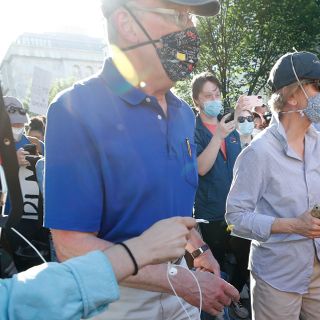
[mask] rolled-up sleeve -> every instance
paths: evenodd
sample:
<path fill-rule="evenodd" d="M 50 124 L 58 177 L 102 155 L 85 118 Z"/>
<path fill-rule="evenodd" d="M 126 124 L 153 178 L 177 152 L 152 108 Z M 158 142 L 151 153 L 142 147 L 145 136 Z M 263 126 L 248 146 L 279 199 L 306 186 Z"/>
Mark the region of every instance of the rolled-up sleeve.
<path fill-rule="evenodd" d="M 269 216 L 265 214 L 255 212 L 257 204 L 266 189 L 266 182 L 264 168 L 264 161 L 266 161 L 261 154 L 250 146 L 248 146 L 239 156 L 235 164 L 233 181 L 227 198 L 226 213 L 226 221 L 232 228 L 232 233 L 237 236 L 249 239 L 252 239 L 264 242 L 268 240 L 271 234 L 271 227 L 275 219 L 273 216 Z"/>
<path fill-rule="evenodd" d="M 117 282 L 110 263 L 107 258 L 102 252 L 96 251 L 81 257 L 74 258 L 64 263 L 55 263 L 43 264 L 28 270 L 15 276 L 11 279 L 3 280 L 0 282 L 1 306 L 0 315 L 2 315 L 1 319 L 46 319 L 50 320 L 57 319 L 79 320 L 81 318 L 88 318 L 105 310 L 109 303 L 116 301 L 119 297 L 119 291 Z"/>

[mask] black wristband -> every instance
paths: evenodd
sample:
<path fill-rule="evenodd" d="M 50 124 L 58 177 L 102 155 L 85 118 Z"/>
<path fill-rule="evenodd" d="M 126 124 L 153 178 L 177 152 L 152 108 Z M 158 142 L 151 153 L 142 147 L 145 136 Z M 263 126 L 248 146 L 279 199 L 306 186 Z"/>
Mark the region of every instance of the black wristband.
<path fill-rule="evenodd" d="M 126 250 L 132 261 L 134 266 L 134 271 L 132 275 L 137 275 L 139 270 L 138 265 L 131 251 L 126 244 L 122 242 L 118 242 L 117 244 L 116 242 L 116 245 L 120 245 Z"/>

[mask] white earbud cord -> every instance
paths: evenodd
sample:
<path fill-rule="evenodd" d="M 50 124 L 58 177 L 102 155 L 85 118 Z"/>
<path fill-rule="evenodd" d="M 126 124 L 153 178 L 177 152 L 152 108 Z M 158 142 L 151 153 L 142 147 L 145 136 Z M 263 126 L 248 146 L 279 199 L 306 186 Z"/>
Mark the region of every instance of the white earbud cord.
<path fill-rule="evenodd" d="M 194 278 L 198 288 L 199 292 L 200 299 L 199 308 L 199 320 L 201 319 L 202 303 L 202 293 L 200 285 L 196 277 L 193 273 L 193 272 L 188 269 L 187 267 L 179 265 L 172 264 L 169 262 L 168 261 L 167 270 L 167 279 L 172 290 L 177 298 L 179 302 L 179 303 L 187 316 L 189 320 L 192 320 L 186 309 L 184 305 L 182 304 L 181 299 L 177 294 L 172 283 L 170 279 L 170 270 L 173 268 L 179 267 L 184 269 L 188 271 L 192 276 Z"/>
<path fill-rule="evenodd" d="M 19 232 L 14 228 L 12 226 L 11 230 L 15 232 L 18 235 L 33 249 L 38 255 L 43 262 L 46 263 L 46 261 L 41 254 L 33 244 L 32 246 L 32 243 Z"/>

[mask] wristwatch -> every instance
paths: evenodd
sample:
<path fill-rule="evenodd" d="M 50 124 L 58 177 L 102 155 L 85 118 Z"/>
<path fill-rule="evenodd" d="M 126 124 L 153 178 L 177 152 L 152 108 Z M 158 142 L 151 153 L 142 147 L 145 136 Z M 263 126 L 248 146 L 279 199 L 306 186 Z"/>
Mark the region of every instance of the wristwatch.
<path fill-rule="evenodd" d="M 206 244 L 204 244 L 204 245 L 192 252 L 191 255 L 193 258 L 194 259 L 198 257 L 206 251 L 209 250 L 209 246 Z"/>

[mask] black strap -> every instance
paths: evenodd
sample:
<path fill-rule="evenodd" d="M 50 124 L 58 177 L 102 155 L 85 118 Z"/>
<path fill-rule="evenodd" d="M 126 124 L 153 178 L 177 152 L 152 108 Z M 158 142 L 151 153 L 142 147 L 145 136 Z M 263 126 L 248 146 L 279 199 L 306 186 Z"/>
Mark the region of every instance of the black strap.
<path fill-rule="evenodd" d="M 152 39 L 147 31 L 140 22 L 137 18 L 132 12 L 131 10 L 128 6 L 124 4 L 123 6 L 129 13 L 141 29 L 148 39 L 149 40 L 142 43 L 134 45 L 131 46 L 126 48 L 122 48 L 123 51 L 127 51 L 143 46 L 150 44 L 152 44 L 156 50 L 157 48 L 155 44 L 161 41 L 159 40 L 154 40 Z"/>
<path fill-rule="evenodd" d="M 19 179 L 19 167 L 15 147 L 15 143 L 13 138 L 11 126 L 9 117 L 6 110 L 3 99 L 2 90 L 0 84 L 0 157 L 2 160 L 2 165 L 4 170 L 6 181 L 8 188 L 8 194 L 10 198 L 11 206 L 11 210 L 8 216 L 0 216 L 0 227 L 9 228 L 17 226 L 20 221 L 23 214 L 23 201 Z"/>
<path fill-rule="evenodd" d="M 131 251 L 125 243 L 121 242 L 118 242 L 114 244 L 119 245 L 120 245 L 126 250 L 132 261 L 134 266 L 134 271 L 132 275 L 134 276 L 137 275 L 139 270 L 137 262 Z"/>

